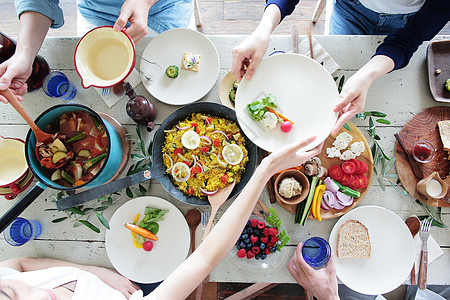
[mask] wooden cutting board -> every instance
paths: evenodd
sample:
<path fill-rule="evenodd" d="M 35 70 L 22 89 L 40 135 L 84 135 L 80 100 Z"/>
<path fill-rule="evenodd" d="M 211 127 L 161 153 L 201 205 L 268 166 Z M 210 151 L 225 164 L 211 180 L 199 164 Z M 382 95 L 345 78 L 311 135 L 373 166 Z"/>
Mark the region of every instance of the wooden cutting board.
<path fill-rule="evenodd" d="M 436 150 L 435 158 L 427 164 L 419 164 L 425 178 L 434 171 L 438 171 L 441 178 L 446 178 L 445 181 L 450 185 L 450 177 L 447 177 L 450 170 L 450 163 L 448 159 L 448 153 L 443 150 L 443 146 L 439 134 L 439 130 L 437 126 L 437 122 L 443 120 L 450 120 L 450 107 L 446 106 L 438 106 L 425 109 L 417 114 L 410 120 L 405 125 L 398 134 L 404 142 L 406 148 L 411 151 L 414 143 L 419 140 L 428 140 L 433 144 Z M 416 187 L 419 180 L 415 177 L 411 167 L 401 146 L 396 142 L 395 152 L 397 173 L 402 184 L 411 196 L 430 206 L 437 207 L 450 207 L 450 190 L 443 199 L 428 199 L 417 192 Z"/>
<path fill-rule="evenodd" d="M 353 139 L 351 143 L 356 142 L 363 141 L 365 146 L 365 151 L 359 156 L 356 159 L 363 161 L 368 165 L 368 171 L 364 174 L 367 176 L 369 183 L 367 187 L 363 189 L 357 189 L 361 194 L 360 198 L 355 199 L 352 205 L 340 210 L 331 209 L 327 210 L 321 209 L 321 219 L 330 219 L 338 217 L 348 212 L 358 205 L 367 193 L 373 178 L 373 160 L 369 145 L 362 133 L 355 125 L 350 122 L 347 122 L 350 128 L 350 132 L 343 127 L 335 136 L 329 136 L 325 141 L 322 152 L 318 156 L 321 160 L 323 166 L 328 169 L 334 165 L 340 165 L 344 162 L 338 158 L 328 158 L 326 152 L 327 148 L 331 147 L 337 135 L 345 131 L 352 135 Z M 277 203 L 290 212 L 295 214 L 297 209 L 297 205 L 291 205 L 283 203 L 277 199 Z M 308 218 L 313 218 L 311 212 Z"/>

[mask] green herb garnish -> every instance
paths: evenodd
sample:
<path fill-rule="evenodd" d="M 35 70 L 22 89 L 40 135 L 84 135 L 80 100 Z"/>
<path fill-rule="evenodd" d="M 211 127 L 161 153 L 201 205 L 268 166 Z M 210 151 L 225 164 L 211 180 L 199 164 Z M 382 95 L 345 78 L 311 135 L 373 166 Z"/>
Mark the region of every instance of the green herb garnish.
<path fill-rule="evenodd" d="M 275 96 L 271 94 L 269 94 L 269 95 L 261 100 L 261 101 L 257 100 L 251 103 L 247 104 L 247 109 L 252 119 L 259 121 L 262 120 L 262 119 L 264 115 L 267 111 L 267 107 L 273 108 L 277 108 L 277 100 Z"/>
<path fill-rule="evenodd" d="M 150 231 L 155 234 L 159 231 L 159 225 L 157 222 L 163 220 L 163 216 L 169 211 L 167 210 L 163 210 L 147 206 L 144 213 L 145 217 L 142 220 L 138 225 L 138 226 L 146 229 Z"/>
<path fill-rule="evenodd" d="M 273 207 L 269 207 L 269 215 L 265 216 L 265 220 L 269 226 L 276 228 L 279 232 L 278 236 L 279 242 L 276 246 L 277 247 L 277 251 L 281 251 L 282 248 L 287 245 L 290 239 L 290 237 L 289 237 L 284 229 L 280 230 L 281 226 L 281 221 L 276 211 Z"/>

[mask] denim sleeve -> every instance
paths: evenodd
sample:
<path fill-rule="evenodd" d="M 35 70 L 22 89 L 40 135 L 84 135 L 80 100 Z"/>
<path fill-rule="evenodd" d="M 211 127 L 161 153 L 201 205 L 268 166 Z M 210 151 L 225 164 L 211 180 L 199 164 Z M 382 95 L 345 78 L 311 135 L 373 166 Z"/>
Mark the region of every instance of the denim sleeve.
<path fill-rule="evenodd" d="M 51 28 L 57 28 L 61 27 L 64 23 L 63 11 L 59 6 L 59 0 L 15 0 L 15 5 L 17 14 L 20 19 L 21 13 L 31 11 L 40 13 L 46 16 L 52 20 Z"/>
<path fill-rule="evenodd" d="M 377 48 L 375 55 L 384 55 L 392 58 L 395 64 L 394 70 L 404 68 L 408 63 L 413 54 L 424 41 L 429 41 L 443 28 L 450 19 L 450 0 L 427 0 L 421 9 L 412 17 L 404 28 L 398 29 L 386 37 L 381 45 Z"/>
<path fill-rule="evenodd" d="M 291 14 L 294 11 L 295 7 L 299 2 L 299 0 L 266 0 L 266 7 L 271 4 L 274 4 L 278 6 L 281 12 L 281 20 L 283 20 L 286 16 Z"/>

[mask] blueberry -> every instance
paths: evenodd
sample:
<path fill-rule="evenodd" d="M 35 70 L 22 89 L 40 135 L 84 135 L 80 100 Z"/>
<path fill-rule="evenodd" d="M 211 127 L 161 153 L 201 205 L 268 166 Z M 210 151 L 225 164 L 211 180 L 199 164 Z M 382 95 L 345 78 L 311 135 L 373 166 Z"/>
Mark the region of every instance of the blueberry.
<path fill-rule="evenodd" d="M 255 257 L 257 259 L 261 258 L 261 254 L 256 254 Z"/>
<path fill-rule="evenodd" d="M 252 229 L 251 227 L 247 229 L 247 234 L 252 234 L 253 232 L 253 227 Z"/>
<path fill-rule="evenodd" d="M 246 224 L 246 228 L 248 226 L 250 226 L 250 220 L 248 220 Z"/>
<path fill-rule="evenodd" d="M 246 234 L 243 234 L 242 233 L 241 238 L 245 240 L 246 239 L 248 239 L 248 234 L 244 233 Z"/>
<path fill-rule="evenodd" d="M 237 250 L 241 250 L 239 249 L 243 248 L 239 245 L 235 246 L 237 247 Z"/>
<path fill-rule="evenodd" d="M 242 232 L 242 234 L 245 234 L 247 232 L 247 228 L 244 228 Z"/>
<path fill-rule="evenodd" d="M 241 241 L 239 245 L 241 248 L 245 248 L 246 247 L 246 243 L 245 243 Z"/>
<path fill-rule="evenodd" d="M 257 228 L 256 227 L 253 231 L 254 234 L 256 235 L 260 235 L 261 234 L 261 230 Z"/>
<path fill-rule="evenodd" d="M 266 259 L 267 255 L 264 253 L 262 253 L 261 256 L 261 260 L 262 260 Z"/>
<path fill-rule="evenodd" d="M 254 244 L 255 246 L 259 246 L 261 243 L 258 239 Z"/>
<path fill-rule="evenodd" d="M 246 239 L 244 239 L 243 242 L 247 244 L 250 243 L 250 239 L 248 238 Z"/>
<path fill-rule="evenodd" d="M 261 243 L 259 247 L 260 247 L 261 250 L 264 250 L 266 248 L 266 244 L 265 243 Z"/>
<path fill-rule="evenodd" d="M 252 248 L 252 244 L 250 243 L 246 244 L 246 247 L 244 247 L 248 250 L 250 250 Z"/>
<path fill-rule="evenodd" d="M 272 248 L 271 246 L 270 252 L 274 253 L 277 249 L 274 245 Z"/>

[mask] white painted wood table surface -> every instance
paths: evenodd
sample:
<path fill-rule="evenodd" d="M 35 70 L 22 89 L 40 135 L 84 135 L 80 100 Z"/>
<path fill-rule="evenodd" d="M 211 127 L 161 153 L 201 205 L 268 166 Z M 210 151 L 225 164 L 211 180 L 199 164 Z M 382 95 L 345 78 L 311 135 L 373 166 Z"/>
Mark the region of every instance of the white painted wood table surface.
<path fill-rule="evenodd" d="M 0 237 L 0 260 L 21 256 L 39 256 L 52 257 L 79 263 L 112 267 L 106 254 L 104 241 L 105 231 L 93 215 L 91 219 L 102 231 L 98 234 L 84 227 L 73 227 L 73 222 L 68 220 L 55 224 L 50 221 L 65 216 L 65 213 L 54 211 L 55 205 L 50 196 L 56 192 L 48 188 L 22 213 L 22 217 L 39 220 L 43 226 L 43 233 L 38 239 L 20 247 L 11 247 Z M 378 124 L 378 134 L 382 139 L 380 143 L 389 157 L 394 157 L 395 135 L 410 118 L 425 108 L 447 104 L 435 102 L 429 93 L 426 71 L 426 44 L 419 48 L 406 68 L 387 75 L 375 82 L 369 92 L 365 109 L 386 112 L 392 125 Z M 73 64 L 73 54 L 78 38 L 49 38 L 44 42 L 40 53 L 48 62 L 52 70 L 59 70 L 66 74 L 76 86 L 78 91 L 75 101 L 112 116 L 123 124 L 132 137 L 136 139 L 135 124 L 125 113 L 126 98 L 109 108 L 94 89 L 82 89 Z M 344 73 L 347 79 L 369 60 L 376 48 L 382 42 L 382 37 L 358 36 L 315 36 L 342 68 L 332 75 L 341 77 Z M 404 219 L 413 214 L 421 215 L 426 214 L 410 195 L 402 197 L 389 185 L 383 192 L 375 179 L 367 194 L 358 206 L 375 205 L 386 207 Z M 274 204 L 291 239 L 287 249 L 289 258 L 299 241 L 304 241 L 311 236 L 320 236 L 327 239 L 337 219 L 325 220 L 319 223 L 315 220 L 308 220 L 305 227 L 294 224 L 294 216 L 278 205 Z M 211 273 L 210 280 L 221 282 L 295 282 L 284 266 L 269 276 L 263 272 L 247 275 L 225 260 Z M 428 267 L 428 284 L 450 284 L 450 230 L 433 227 L 432 234 L 445 253 Z M 199 101 L 220 102 L 218 90 L 221 79 L 231 68 L 231 49 L 245 38 L 245 36 L 209 36 L 219 52 L 221 66 L 219 76 L 211 91 Z M 8 105 L 0 104 L 0 135 L 25 139 L 28 127 L 19 115 Z M 48 108 L 63 101 L 48 98 L 41 90 L 25 95 L 24 106 L 33 119 Z M 135 90 L 153 102 L 157 109 L 156 129 L 164 119 L 179 107 L 167 105 L 151 97 L 141 83 Z M 171 197 L 156 180 L 152 180 L 149 195 L 157 196 L 168 200 L 173 203 L 184 213 L 191 207 Z M 269 45 L 268 54 L 274 50 L 291 51 L 291 36 L 273 36 Z M 103 213 L 108 220 L 116 209 L 129 199 L 123 192 L 113 205 Z M 16 200 L 10 201 L 0 198 L 0 211 L 2 215 Z M 443 222 L 450 226 L 450 209 L 446 207 L 443 211 Z M 137 50 L 140 55 L 150 39 L 146 38 L 139 43 Z M 354 119 L 351 121 L 362 130 L 367 126 L 367 122 Z M 266 190 L 260 198 L 269 205 L 268 196 Z M 232 201 L 228 201 L 219 212 L 219 216 L 228 206 Z M 148 143 L 154 133 L 144 135 Z M 435 39 L 450 38 L 441 36 Z M 209 208 L 202 207 L 201 211 Z"/>

